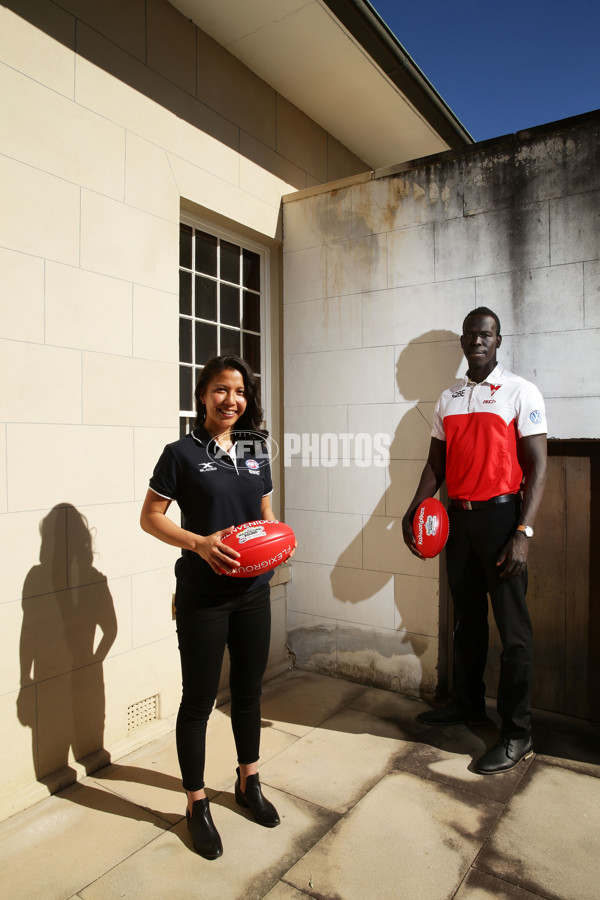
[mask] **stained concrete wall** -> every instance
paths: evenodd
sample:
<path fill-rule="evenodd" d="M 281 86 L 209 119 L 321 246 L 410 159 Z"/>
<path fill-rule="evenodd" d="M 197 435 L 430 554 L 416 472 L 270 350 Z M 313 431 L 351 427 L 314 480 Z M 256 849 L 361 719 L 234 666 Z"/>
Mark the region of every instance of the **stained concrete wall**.
<path fill-rule="evenodd" d="M 284 199 L 285 433 L 388 433 L 391 441 L 387 467 L 359 467 L 351 451 L 329 468 L 307 442 L 304 453 L 291 454 L 286 471 L 286 520 L 296 529 L 299 541 L 288 598 L 288 641 L 300 665 L 415 695 L 432 696 L 445 672 L 446 625 L 439 615 L 440 562 L 415 560 L 403 546 L 400 520 L 412 496 L 427 453 L 434 405 L 439 393 L 464 371 L 458 339 L 464 314 L 477 305 L 487 305 L 499 313 L 504 339 L 498 359 L 507 367 L 538 384 L 546 399 L 551 438 L 600 438 L 600 169 L 599 114 L 593 114 L 479 145 L 461 153 L 445 154 Z"/>
<path fill-rule="evenodd" d="M 0 7 L 0 178 L 3 186 L 0 219 L 0 531 L 2 574 L 0 597 L 1 816 L 12 813 L 99 765 L 109 752 L 119 755 L 172 726 L 180 689 L 178 654 L 170 609 L 175 551 L 140 532 L 139 514 L 149 475 L 164 444 L 178 437 L 178 248 L 180 207 L 262 243 L 271 252 L 270 305 L 272 413 L 269 427 L 278 434 L 281 194 L 363 170 L 366 165 L 164 1 L 13 0 Z M 272 668 L 288 664 L 285 647 L 285 585 L 274 586 Z M 130 731 L 127 708 L 158 694 L 158 721 Z"/>

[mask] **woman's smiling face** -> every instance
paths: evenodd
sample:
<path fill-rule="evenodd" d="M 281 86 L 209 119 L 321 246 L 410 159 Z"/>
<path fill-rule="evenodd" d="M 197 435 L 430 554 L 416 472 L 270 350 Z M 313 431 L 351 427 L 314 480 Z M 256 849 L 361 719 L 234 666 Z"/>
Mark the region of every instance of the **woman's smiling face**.
<path fill-rule="evenodd" d="M 243 375 L 236 369 L 225 369 L 212 378 L 200 398 L 206 409 L 206 417 L 203 424 L 207 432 L 213 437 L 230 432 L 236 423 L 246 410 L 247 404 Z"/>

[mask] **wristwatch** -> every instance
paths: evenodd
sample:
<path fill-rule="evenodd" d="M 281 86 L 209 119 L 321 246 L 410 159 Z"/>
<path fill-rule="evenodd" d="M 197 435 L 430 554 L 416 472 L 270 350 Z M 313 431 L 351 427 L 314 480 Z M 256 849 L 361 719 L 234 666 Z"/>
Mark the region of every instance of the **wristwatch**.
<path fill-rule="evenodd" d="M 531 526 L 527 525 L 519 524 L 516 530 L 522 532 L 526 538 L 532 538 L 534 534 L 534 530 Z"/>

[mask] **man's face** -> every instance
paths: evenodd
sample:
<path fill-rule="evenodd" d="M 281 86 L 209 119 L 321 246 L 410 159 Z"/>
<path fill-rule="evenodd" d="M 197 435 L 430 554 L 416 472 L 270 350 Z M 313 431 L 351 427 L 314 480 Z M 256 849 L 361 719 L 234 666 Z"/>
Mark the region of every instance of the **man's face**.
<path fill-rule="evenodd" d="M 496 352 L 500 345 L 502 338 L 497 333 L 497 326 L 493 317 L 478 314 L 467 318 L 464 324 L 463 334 L 461 338 L 461 347 L 469 365 L 469 372 L 482 369 L 487 369 L 489 374 L 496 365 Z"/>

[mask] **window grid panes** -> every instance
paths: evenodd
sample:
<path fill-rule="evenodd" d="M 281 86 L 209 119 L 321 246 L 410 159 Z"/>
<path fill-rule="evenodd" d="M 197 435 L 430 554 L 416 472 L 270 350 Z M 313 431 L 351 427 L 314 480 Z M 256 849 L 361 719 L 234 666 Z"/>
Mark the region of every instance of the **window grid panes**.
<path fill-rule="evenodd" d="M 260 380 L 261 370 L 261 312 L 263 287 L 262 260 L 261 254 L 249 248 L 201 230 L 182 222 L 180 228 L 180 263 L 179 270 L 180 290 L 179 317 L 180 367 L 180 432 L 182 436 L 189 431 L 195 416 L 193 396 L 195 386 L 203 366 L 210 357 L 219 354 L 235 355 L 244 357 Z"/>

